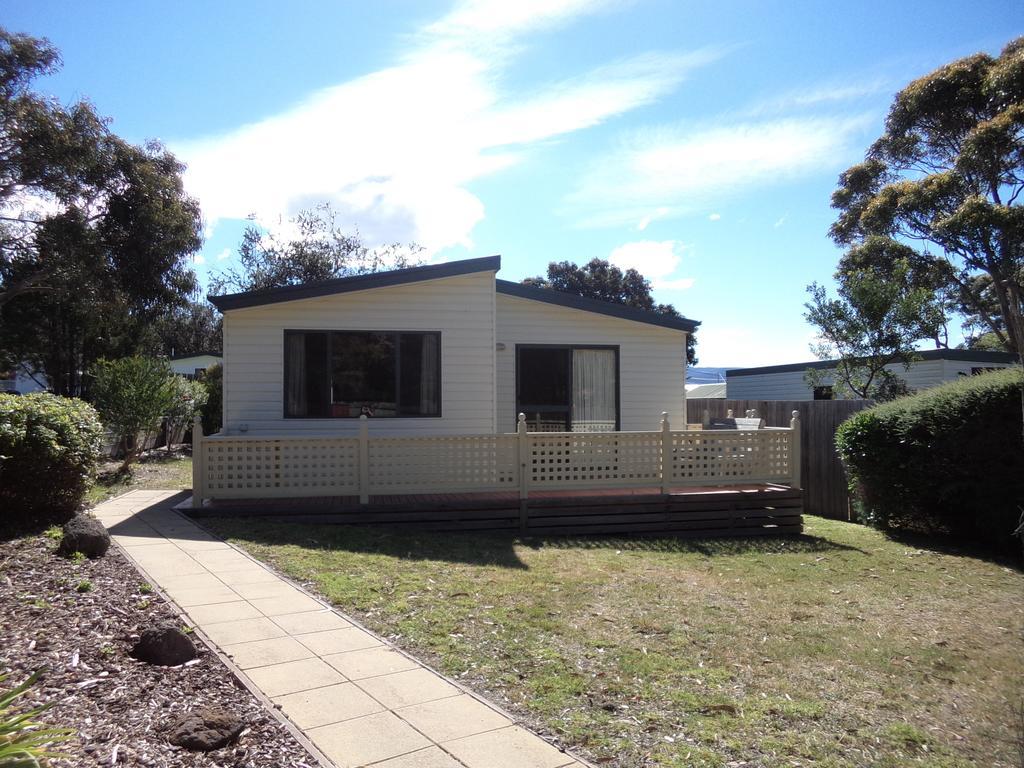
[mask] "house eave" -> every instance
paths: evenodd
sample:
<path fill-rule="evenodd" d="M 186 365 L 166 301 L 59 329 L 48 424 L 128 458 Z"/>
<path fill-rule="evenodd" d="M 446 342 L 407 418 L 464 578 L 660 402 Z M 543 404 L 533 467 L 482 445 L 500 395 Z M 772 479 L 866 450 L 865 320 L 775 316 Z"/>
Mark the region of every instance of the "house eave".
<path fill-rule="evenodd" d="M 495 256 L 455 261 L 441 264 L 420 266 L 403 269 L 339 278 L 327 281 L 248 292 L 207 297 L 209 301 L 222 312 L 245 308 L 393 286 L 489 271 L 497 272 L 501 265 L 500 256 Z"/>
<path fill-rule="evenodd" d="M 672 316 L 566 293 L 551 289 L 536 287 L 499 279 L 496 283 L 496 292 L 518 298 L 526 299 L 656 326 L 693 333 L 701 323 L 687 318 Z"/>

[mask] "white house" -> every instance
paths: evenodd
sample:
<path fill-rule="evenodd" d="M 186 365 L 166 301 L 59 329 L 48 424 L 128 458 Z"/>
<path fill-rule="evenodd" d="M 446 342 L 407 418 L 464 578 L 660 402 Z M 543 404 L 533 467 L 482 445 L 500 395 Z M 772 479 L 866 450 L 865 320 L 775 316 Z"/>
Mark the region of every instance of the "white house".
<path fill-rule="evenodd" d="M 726 382 L 721 383 L 691 384 L 686 385 L 687 395 L 689 398 L 698 399 L 710 398 L 717 399 L 722 399 L 726 398 Z"/>
<path fill-rule="evenodd" d="M 367 414 L 374 435 L 472 435 L 514 431 L 518 412 L 525 413 L 530 431 L 625 431 L 657 429 L 662 411 L 676 424 L 685 425 L 685 341 L 698 322 L 496 279 L 501 257 L 494 256 L 337 279 L 325 282 L 209 298 L 223 312 L 224 434 L 355 435 L 360 415 Z"/>
<path fill-rule="evenodd" d="M 0 371 L 0 392 L 15 392 L 19 394 L 26 394 L 48 390 L 48 378 L 40 372 L 34 372 L 25 365 L 18 365 L 11 371 Z"/>
<path fill-rule="evenodd" d="M 176 356 L 169 358 L 170 367 L 174 373 L 190 379 L 196 378 L 204 371 L 211 366 L 222 363 L 222 357 L 217 353 L 210 352 L 196 355 Z"/>
<path fill-rule="evenodd" d="M 726 374 L 726 396 L 730 399 L 755 400 L 801 400 L 832 399 L 833 378 L 827 372 L 834 371 L 837 361 L 829 360 L 784 365 L 728 370 Z M 886 367 L 906 382 L 910 390 L 919 390 L 961 377 L 971 375 L 992 369 L 1010 367 L 1016 363 L 1016 358 L 1010 353 L 976 350 L 939 349 L 917 352 L 920 359 L 912 363 L 908 371 L 901 363 Z M 809 368 L 826 372 L 820 386 L 812 388 L 804 377 Z"/>

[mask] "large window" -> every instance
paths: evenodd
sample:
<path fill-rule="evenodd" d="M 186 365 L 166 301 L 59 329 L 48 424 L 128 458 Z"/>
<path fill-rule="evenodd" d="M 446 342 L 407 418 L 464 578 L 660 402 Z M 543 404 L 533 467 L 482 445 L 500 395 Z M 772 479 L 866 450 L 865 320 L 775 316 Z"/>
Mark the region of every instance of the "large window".
<path fill-rule="evenodd" d="M 365 414 L 371 417 L 435 417 L 441 415 L 440 396 L 440 334 L 436 332 L 346 331 L 290 331 L 285 331 L 285 416 L 289 418 L 353 418 Z"/>
<path fill-rule="evenodd" d="M 526 414 L 528 431 L 551 431 L 598 432 L 613 431 L 618 428 L 618 348 L 604 347 L 532 346 L 518 345 L 517 350 L 517 411 Z"/>

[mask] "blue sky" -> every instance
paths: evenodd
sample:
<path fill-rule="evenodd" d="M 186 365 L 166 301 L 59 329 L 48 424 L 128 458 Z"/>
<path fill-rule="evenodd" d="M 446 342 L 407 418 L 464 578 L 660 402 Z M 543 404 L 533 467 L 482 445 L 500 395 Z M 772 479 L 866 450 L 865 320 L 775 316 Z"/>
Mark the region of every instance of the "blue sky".
<path fill-rule="evenodd" d="M 137 2 L 71 3 L 46 0 L 6 0 L 2 22 L 7 28 L 50 38 L 63 52 L 64 69 L 38 86 L 64 101 L 88 97 L 128 140 L 162 139 L 187 164 L 186 185 L 203 207 L 208 239 L 195 267 L 202 277 L 229 264 L 249 213 L 268 227 L 317 202 L 331 201 L 344 225 L 357 228 L 369 243 L 418 241 L 432 262 L 501 253 L 506 280 L 540 274 L 550 260 L 604 258 L 639 269 L 654 282 L 656 297 L 703 323 L 698 338 L 701 365 L 745 366 L 806 361 L 813 334 L 802 318 L 807 283 L 830 280 L 839 252 L 827 237 L 835 179 L 878 135 L 893 94 L 912 79 L 950 60 L 982 50 L 994 53 L 1024 30 L 1024 3 L 1001 0 L 906 2 L 715 2 L 534 0 L 461 2 Z"/>

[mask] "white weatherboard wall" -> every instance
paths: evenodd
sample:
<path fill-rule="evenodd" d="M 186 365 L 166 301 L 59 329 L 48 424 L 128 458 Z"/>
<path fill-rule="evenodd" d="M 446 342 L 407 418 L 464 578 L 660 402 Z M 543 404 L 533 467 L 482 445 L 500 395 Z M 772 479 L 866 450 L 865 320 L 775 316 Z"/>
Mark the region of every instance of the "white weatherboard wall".
<path fill-rule="evenodd" d="M 369 419 L 370 435 L 459 434 L 493 433 L 495 429 L 494 376 L 494 321 L 495 284 L 494 271 L 472 274 L 226 311 L 224 317 L 224 421 L 226 433 L 239 434 L 241 425 L 247 425 L 248 434 L 331 435 L 356 435 L 360 420 L 343 418 L 302 419 L 284 418 L 284 330 L 440 331 L 441 335 L 441 418 L 389 418 Z"/>
<path fill-rule="evenodd" d="M 173 373 L 184 375 L 194 375 L 197 369 L 204 370 L 222 362 L 221 358 L 213 355 L 200 355 L 196 356 L 168 361 Z"/>
<path fill-rule="evenodd" d="M 801 370 L 747 375 L 727 375 L 727 399 L 766 400 L 813 400 L 813 391 L 805 380 L 806 368 Z M 1008 364 L 935 359 L 913 362 L 909 370 L 899 363 L 886 368 L 905 381 L 911 390 L 925 389 L 957 378 L 961 375 L 970 375 L 974 367 L 1008 367 Z M 834 384 L 832 377 L 825 372 L 822 385 Z"/>
<path fill-rule="evenodd" d="M 514 431 L 516 415 L 515 390 L 516 344 L 617 345 L 620 349 L 620 428 L 624 431 L 658 430 L 662 412 L 667 412 L 674 429 L 682 429 L 685 424 L 685 359 L 686 337 L 685 332 L 498 293 L 496 303 L 497 341 L 506 347 L 497 352 L 497 425 L 500 432 Z"/>

